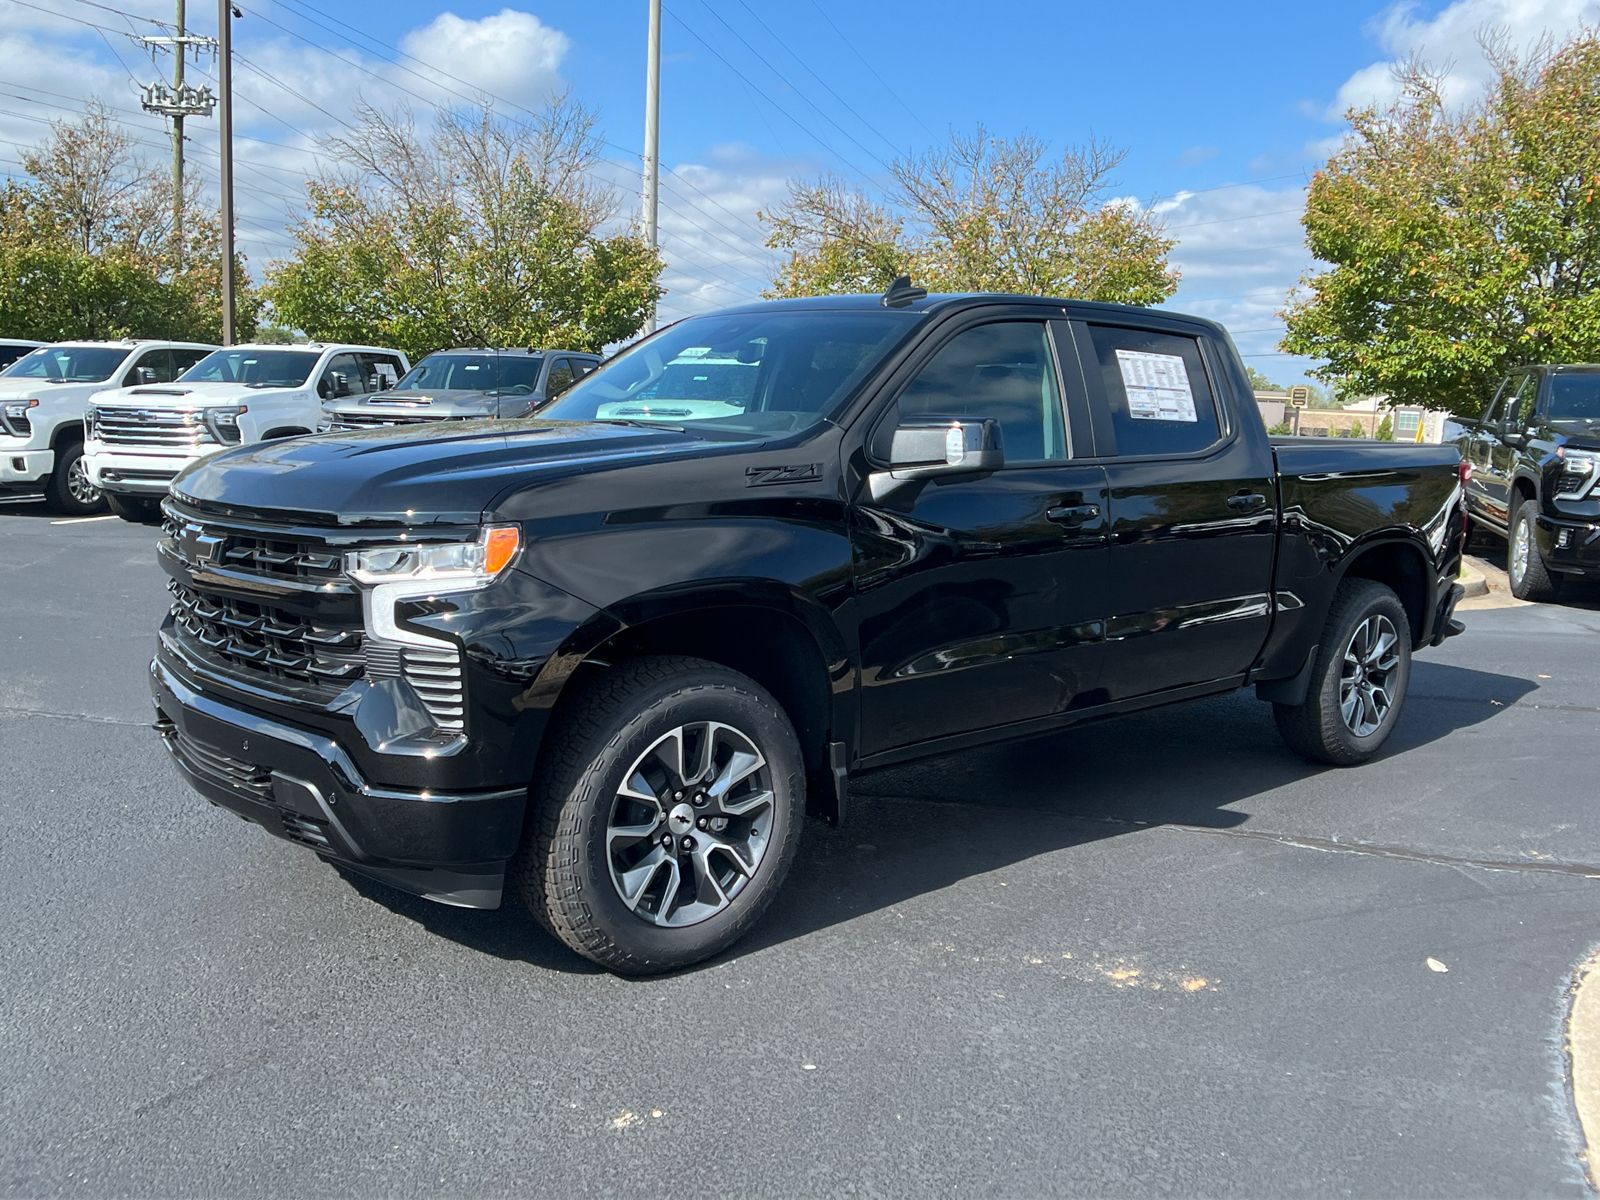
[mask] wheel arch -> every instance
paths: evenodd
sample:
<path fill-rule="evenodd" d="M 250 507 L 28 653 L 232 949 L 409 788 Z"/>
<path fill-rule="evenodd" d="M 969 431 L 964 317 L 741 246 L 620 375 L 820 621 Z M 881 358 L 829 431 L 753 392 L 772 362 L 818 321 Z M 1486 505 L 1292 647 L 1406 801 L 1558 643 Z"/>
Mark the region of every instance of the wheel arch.
<path fill-rule="evenodd" d="M 50 446 L 52 450 L 57 451 L 70 442 L 83 442 L 85 438 L 82 420 L 69 420 L 63 422 L 51 433 Z"/>
<path fill-rule="evenodd" d="M 1507 517 L 1508 527 L 1515 514 L 1517 508 L 1522 501 L 1539 499 L 1539 488 L 1537 480 L 1530 474 L 1525 472 L 1519 472 L 1513 479 L 1511 490 L 1512 497 L 1521 497 L 1520 501 L 1515 499 L 1510 505 Z"/>
<path fill-rule="evenodd" d="M 1414 645 L 1421 645 L 1430 615 L 1431 573 L 1428 556 L 1420 546 L 1410 540 L 1390 539 L 1368 545 L 1351 556 L 1340 575 L 1340 581 L 1350 578 L 1365 578 L 1384 584 L 1394 591 L 1407 613 Z"/>

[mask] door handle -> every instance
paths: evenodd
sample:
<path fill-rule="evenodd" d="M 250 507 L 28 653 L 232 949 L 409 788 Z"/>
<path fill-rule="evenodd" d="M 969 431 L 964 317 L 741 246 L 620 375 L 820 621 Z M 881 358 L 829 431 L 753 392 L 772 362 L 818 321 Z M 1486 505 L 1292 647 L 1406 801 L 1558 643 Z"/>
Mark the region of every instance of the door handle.
<path fill-rule="evenodd" d="M 1100 506 L 1093 504 L 1074 506 L 1058 506 L 1047 509 L 1046 516 L 1049 520 L 1070 527 L 1080 526 L 1086 522 L 1098 518 L 1100 514 Z"/>
<path fill-rule="evenodd" d="M 1267 499 L 1264 494 L 1256 493 L 1234 495 L 1227 499 L 1227 505 L 1236 511 L 1245 512 L 1253 511 L 1266 505 Z"/>

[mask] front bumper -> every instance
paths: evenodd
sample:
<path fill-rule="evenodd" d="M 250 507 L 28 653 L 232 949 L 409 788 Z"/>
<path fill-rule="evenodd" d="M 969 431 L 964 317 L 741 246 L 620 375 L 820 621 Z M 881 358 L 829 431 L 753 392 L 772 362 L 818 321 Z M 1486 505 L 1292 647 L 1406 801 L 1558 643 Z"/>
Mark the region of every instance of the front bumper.
<path fill-rule="evenodd" d="M 157 712 L 156 723 L 182 775 L 207 799 L 263 827 L 269 832 L 397 888 L 450 905 L 494 909 L 500 902 L 507 860 L 516 852 L 526 803 L 525 787 L 462 794 L 378 788 L 366 783 L 355 763 L 337 742 L 324 735 L 282 723 L 199 693 L 158 660 L 151 663 L 151 687 Z"/>
<path fill-rule="evenodd" d="M 1600 574 L 1600 525 L 1591 520 L 1553 518 L 1540 513 L 1535 522 L 1535 540 L 1542 558 L 1549 569 L 1562 574 L 1580 576 Z"/>
<path fill-rule="evenodd" d="M 26 449 L 27 442 L 21 439 L 0 437 L 0 492 L 38 492 L 48 480 L 55 467 L 55 452 L 51 449 Z"/>
<path fill-rule="evenodd" d="M 191 463 L 205 456 L 201 454 L 160 454 L 131 452 L 113 448 L 102 442 L 91 440 L 85 443 L 84 465 L 92 482 L 104 491 L 120 494 L 151 496 L 165 496 L 174 477 Z"/>

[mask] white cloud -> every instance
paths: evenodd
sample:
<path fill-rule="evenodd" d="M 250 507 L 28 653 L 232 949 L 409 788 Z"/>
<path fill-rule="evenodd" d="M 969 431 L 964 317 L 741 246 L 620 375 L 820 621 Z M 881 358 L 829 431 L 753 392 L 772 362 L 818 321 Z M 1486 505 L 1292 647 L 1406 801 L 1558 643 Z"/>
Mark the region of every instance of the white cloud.
<path fill-rule="evenodd" d="M 1357 71 L 1342 85 L 1326 116 L 1337 120 L 1348 108 L 1388 102 L 1398 94 L 1392 68 L 1415 53 L 1435 68 L 1450 68 L 1444 91 L 1448 100 L 1461 101 L 1476 93 L 1493 75 L 1478 41 L 1486 31 L 1506 30 L 1516 47 L 1523 50 L 1549 34 L 1560 39 L 1600 20 L 1600 5 L 1591 0 L 1458 0 L 1429 17 L 1414 0 L 1398 0 L 1373 19 L 1366 28 L 1387 57 Z"/>
<path fill-rule="evenodd" d="M 507 8 L 475 21 L 444 12 L 428 25 L 406 35 L 401 47 L 408 53 L 455 78 L 440 80 L 444 85 L 457 91 L 478 89 L 519 104 L 536 105 L 547 99 L 551 91 L 560 86 L 559 68 L 572 44 L 568 35 L 541 23 L 535 15 Z"/>
<path fill-rule="evenodd" d="M 1245 361 L 1275 381 L 1286 384 L 1301 382 L 1311 362 L 1279 354 L 1276 345 L 1284 330 L 1278 315 L 1289 291 L 1312 263 L 1299 222 L 1305 203 L 1305 188 L 1272 190 L 1256 185 L 1243 185 L 1200 192 L 1183 192 L 1152 206 L 1177 242 L 1170 259 L 1182 272 L 1181 288 L 1165 307 L 1221 321 L 1233 334 Z"/>

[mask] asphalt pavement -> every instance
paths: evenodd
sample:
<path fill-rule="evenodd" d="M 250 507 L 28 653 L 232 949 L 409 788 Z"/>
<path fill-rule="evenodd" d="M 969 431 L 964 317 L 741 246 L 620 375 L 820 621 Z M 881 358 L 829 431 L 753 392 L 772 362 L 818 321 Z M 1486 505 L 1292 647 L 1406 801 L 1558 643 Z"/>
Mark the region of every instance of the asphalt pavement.
<path fill-rule="evenodd" d="M 145 668 L 167 597 L 152 552 L 158 531 L 113 520 L 67 523 L 26 505 L 0 511 L 0 1196 L 867 1196 L 1587 1196 L 1561 1033 L 1574 971 L 1600 941 L 1600 823 L 1589 787 L 1600 716 L 1600 615 L 1588 601 L 1468 611 L 1465 635 L 1417 657 L 1410 700 L 1385 755 L 1357 770 L 1314 768 L 1287 752 L 1251 694 L 1190 704 L 861 777 L 845 830 L 810 823 L 788 886 L 756 934 L 717 961 L 666 979 L 626 980 L 595 970 L 509 907 L 490 914 L 442 908 L 351 877 L 207 804 L 180 782 L 150 724 Z"/>

